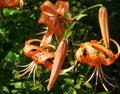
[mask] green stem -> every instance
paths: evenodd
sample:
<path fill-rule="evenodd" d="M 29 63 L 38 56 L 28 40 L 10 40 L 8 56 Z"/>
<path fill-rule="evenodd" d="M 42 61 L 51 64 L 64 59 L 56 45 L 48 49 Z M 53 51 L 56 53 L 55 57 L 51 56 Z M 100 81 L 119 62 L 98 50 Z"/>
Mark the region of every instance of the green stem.
<path fill-rule="evenodd" d="M 68 27 L 65 31 L 64 35 L 63 36 L 62 40 L 68 40 L 68 39 L 71 35 L 73 31 L 74 30 L 72 30 L 77 22 L 77 21 L 86 16 L 88 15 L 86 14 L 82 14 L 85 12 L 93 8 L 99 7 L 103 7 L 103 5 L 102 4 L 98 4 L 93 6 L 86 8 L 88 9 L 85 9 L 82 11 L 77 15 L 73 18 L 73 20 L 76 19 L 76 21 L 75 21 L 69 26 Z"/>
<path fill-rule="evenodd" d="M 91 6 L 81 11 L 78 15 L 83 13 L 91 9 L 98 7 L 103 7 L 103 5 L 101 4 L 96 4 L 98 5 Z"/>
<path fill-rule="evenodd" d="M 98 5 L 91 6 L 81 11 L 79 11 L 81 12 L 72 19 L 76 19 L 77 21 L 86 16 L 87 16 L 87 14 L 85 15 L 86 14 L 82 14 L 89 10 L 97 7 L 103 7 L 103 5 L 101 4 L 96 4 Z M 77 18 L 80 16 L 83 16 L 81 18 Z"/>

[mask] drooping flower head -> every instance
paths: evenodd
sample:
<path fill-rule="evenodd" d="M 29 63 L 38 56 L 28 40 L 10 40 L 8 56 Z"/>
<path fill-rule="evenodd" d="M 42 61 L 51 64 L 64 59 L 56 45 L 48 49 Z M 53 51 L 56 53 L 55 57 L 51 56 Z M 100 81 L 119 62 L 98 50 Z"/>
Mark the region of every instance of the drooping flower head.
<path fill-rule="evenodd" d="M 111 79 L 103 72 L 102 65 L 108 66 L 114 63 L 117 58 L 119 57 L 120 49 L 119 45 L 114 39 L 110 39 L 109 36 L 108 26 L 107 17 L 107 11 L 105 7 L 101 7 L 99 11 L 98 18 L 99 18 L 99 22 L 101 30 L 102 38 L 104 38 L 100 41 L 96 41 L 96 40 L 89 42 L 81 43 L 80 47 L 77 51 L 76 53 L 76 57 L 77 61 L 82 62 L 80 63 L 88 64 L 90 66 L 95 66 L 95 68 L 92 74 L 88 80 L 84 83 L 82 84 L 84 85 L 88 83 L 93 77 L 96 73 L 95 91 L 96 91 L 96 90 L 98 79 L 99 78 L 101 82 L 103 87 L 104 87 L 105 91 L 108 91 L 108 89 L 105 84 L 106 83 L 113 87 L 114 90 L 115 86 L 108 81 L 107 79 Z M 114 53 L 113 52 L 110 48 L 110 43 L 109 43 L 110 41 L 114 43 L 116 45 L 118 52 L 116 54 Z M 105 45 L 102 44 L 102 40 L 103 41 Z"/>
<path fill-rule="evenodd" d="M 44 66 L 44 67 L 49 69 L 50 71 L 52 68 L 52 61 L 49 59 L 53 59 L 55 55 L 53 52 L 50 52 L 51 48 L 55 49 L 55 47 L 51 45 L 38 46 L 34 44 L 31 43 L 35 42 L 39 42 L 40 44 L 41 40 L 35 39 L 31 39 L 33 40 L 29 40 L 25 42 L 25 47 L 23 49 L 24 54 L 28 57 L 29 57 L 33 60 L 30 64 L 21 66 L 18 65 L 18 67 L 24 67 L 26 68 L 20 71 L 21 72 L 23 73 L 15 77 L 18 78 L 28 73 L 29 73 L 27 79 L 31 74 L 33 71 L 33 78 L 35 84 L 35 74 L 37 74 L 37 69 L 38 65 L 40 65 Z"/>
<path fill-rule="evenodd" d="M 109 40 L 111 41 L 116 45 L 118 49 L 118 53 L 116 54 L 113 53 L 112 50 L 108 49 L 99 42 L 95 40 L 93 40 L 90 42 L 81 43 L 80 47 L 77 51 L 76 53 L 76 57 L 78 61 L 89 65 L 90 66 L 98 66 L 103 65 L 108 66 L 114 63 L 114 61 L 118 58 L 119 54 L 119 45 L 115 40 L 111 39 Z"/>
<path fill-rule="evenodd" d="M 102 42 L 94 41 L 83 43 L 81 43 L 80 47 L 77 51 L 76 53 L 76 57 L 77 61 L 82 63 L 87 64 L 90 66 L 95 66 L 95 68 L 91 76 L 90 77 L 83 85 L 87 84 L 93 77 L 95 74 L 96 72 L 96 76 L 95 91 L 96 91 L 97 84 L 98 78 L 99 77 L 102 84 L 105 90 L 108 91 L 108 90 L 105 84 L 106 83 L 113 87 L 114 88 L 115 86 L 111 84 L 111 83 L 107 81 L 107 79 L 111 79 L 103 72 L 102 67 L 102 65 L 108 66 L 114 63 L 117 58 L 118 58 L 120 50 L 119 45 L 115 40 L 111 39 L 109 40 L 112 41 L 117 47 L 118 51 L 115 55 L 112 51 L 113 50 L 108 49 L 104 46 L 100 43 Z"/>
<path fill-rule="evenodd" d="M 50 51 L 53 50 L 51 49 L 56 50 L 55 47 L 55 46 L 49 44 L 41 46 L 39 45 L 32 44 L 32 43 L 36 43 L 36 42 L 40 43 L 42 41 L 38 39 L 30 39 L 32 40 L 27 40 L 25 43 L 25 48 L 24 46 L 23 51 L 25 55 L 26 56 L 32 59 L 32 62 L 26 65 L 21 65 L 23 66 L 17 65 L 19 67 L 24 67 L 24 69 L 20 71 L 22 73 L 19 75 L 15 77 L 18 78 L 25 75 L 25 74 L 29 73 L 27 77 L 28 78 L 33 72 L 33 80 L 35 85 L 35 76 L 37 75 L 37 71 L 38 65 L 41 65 L 46 68 L 53 71 L 54 74 L 57 69 L 57 73 L 54 75 L 58 75 L 60 73 L 64 73 L 74 68 L 76 64 L 74 64 L 74 65 L 70 67 L 65 69 L 61 69 L 62 64 L 66 55 L 67 47 L 65 45 L 67 45 L 66 41 L 65 44 L 63 43 L 64 45 L 60 46 L 59 49 L 58 48 L 56 52 L 54 52 Z M 53 82 L 51 83 L 50 81 L 50 86 L 52 86 L 54 84 L 55 80 L 53 81 L 51 80 L 53 79 L 49 80 Z M 62 53 L 61 49 L 62 51 L 64 47 L 64 51 Z M 53 73 L 52 76 L 53 77 L 54 77 Z M 59 44 L 61 45 L 61 43 Z M 56 79 L 55 77 L 54 79 Z"/>

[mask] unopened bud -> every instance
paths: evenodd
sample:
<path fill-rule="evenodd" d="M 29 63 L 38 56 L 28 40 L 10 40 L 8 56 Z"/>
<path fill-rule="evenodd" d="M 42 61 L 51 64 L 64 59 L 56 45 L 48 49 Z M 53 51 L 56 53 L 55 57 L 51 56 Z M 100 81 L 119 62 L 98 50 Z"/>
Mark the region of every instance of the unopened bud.
<path fill-rule="evenodd" d="M 52 88 L 59 74 L 64 61 L 64 59 L 65 59 L 68 47 L 68 43 L 67 40 L 62 40 L 64 41 L 61 41 L 57 49 L 55 56 L 54 62 L 51 73 L 49 82 L 47 87 L 49 91 L 51 88 Z"/>
<path fill-rule="evenodd" d="M 98 17 L 100 26 L 103 39 L 105 43 L 106 48 L 109 48 L 109 36 L 108 23 L 107 10 L 105 7 L 101 7 L 99 10 L 99 12 Z"/>

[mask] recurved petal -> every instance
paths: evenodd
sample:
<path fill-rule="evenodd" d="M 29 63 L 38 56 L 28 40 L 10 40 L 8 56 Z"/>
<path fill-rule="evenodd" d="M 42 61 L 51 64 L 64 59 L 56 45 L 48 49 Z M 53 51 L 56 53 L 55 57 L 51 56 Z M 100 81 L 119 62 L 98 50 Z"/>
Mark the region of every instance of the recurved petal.
<path fill-rule="evenodd" d="M 47 24 L 45 25 L 50 26 L 53 21 L 51 20 L 49 16 L 44 13 L 41 13 L 41 15 L 38 21 L 39 24 Z"/>
<path fill-rule="evenodd" d="M 31 43 L 35 42 L 39 42 L 40 44 L 41 40 L 35 39 L 30 39 L 32 40 L 27 40 L 25 43 L 25 47 L 23 49 L 24 54 L 28 57 L 31 57 L 35 52 L 36 54 L 37 49 L 40 48 L 39 46 L 31 44 Z"/>
<path fill-rule="evenodd" d="M 69 5 L 68 1 L 57 1 L 55 5 L 55 7 L 57 11 L 57 13 L 61 15 L 62 16 L 64 16 L 64 13 L 69 11 Z"/>
<path fill-rule="evenodd" d="M 109 40 L 112 41 L 116 46 L 118 51 L 115 55 L 112 51 L 112 50 L 107 48 L 102 45 L 95 43 L 90 43 L 91 45 L 101 53 L 103 54 L 103 58 L 105 58 L 106 62 L 102 62 L 102 64 L 105 64 L 103 65 L 108 66 L 114 63 L 117 58 L 118 58 L 120 49 L 119 46 L 119 45 L 115 40 L 111 39 Z M 107 54 L 107 58 L 106 56 Z"/>
<path fill-rule="evenodd" d="M 26 45 L 23 49 L 24 54 L 28 57 L 30 57 L 35 53 L 38 48 L 38 46 L 30 45 L 31 46 Z"/>
<path fill-rule="evenodd" d="M 54 53 L 50 52 L 47 52 L 43 50 L 43 52 L 39 52 L 33 55 L 32 58 L 36 63 L 40 64 L 48 59 L 51 59 L 55 57 Z"/>
<path fill-rule="evenodd" d="M 50 1 L 47 1 L 43 3 L 40 7 L 41 11 L 49 16 L 57 16 L 57 13 L 55 7 Z"/>
<path fill-rule="evenodd" d="M 54 34 L 57 29 L 57 22 L 53 23 L 50 24 L 53 24 L 49 27 L 48 28 L 46 32 L 43 37 L 42 42 L 40 46 L 42 46 L 50 43 L 52 39 L 53 34 Z"/>

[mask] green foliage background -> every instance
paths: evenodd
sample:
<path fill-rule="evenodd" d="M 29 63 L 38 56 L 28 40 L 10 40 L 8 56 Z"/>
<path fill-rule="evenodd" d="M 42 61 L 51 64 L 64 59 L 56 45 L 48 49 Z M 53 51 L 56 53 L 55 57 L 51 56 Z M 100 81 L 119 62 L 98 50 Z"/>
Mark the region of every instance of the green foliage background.
<path fill-rule="evenodd" d="M 50 74 L 50 71 L 40 66 L 39 67 L 39 75 L 40 81 L 41 83 L 39 85 L 39 80 L 36 78 L 38 84 L 34 86 L 33 84 L 32 75 L 29 79 L 25 79 L 25 76 L 22 77 L 18 79 L 15 78 L 15 75 L 18 70 L 21 70 L 15 65 L 24 65 L 30 63 L 31 60 L 24 56 L 22 49 L 26 40 L 35 38 L 42 39 L 42 35 L 37 34 L 44 31 L 43 25 L 39 25 L 37 22 L 40 16 L 41 11 L 39 10 L 39 6 L 46 0 L 24 0 L 25 5 L 24 6 L 22 10 L 20 11 L 19 7 L 12 9 L 4 8 L 6 9 L 0 8 L 0 11 L 4 19 L 4 21 L 0 19 L 0 94 L 95 94 L 93 93 L 94 87 L 94 78 L 88 85 L 87 83 L 87 88 L 85 87 L 81 88 L 80 85 L 89 78 L 93 70 L 93 67 L 90 67 L 86 65 L 80 64 L 78 64 L 76 68 L 73 70 L 69 72 L 59 76 L 54 86 L 51 91 L 47 92 L 47 89 L 46 89 L 48 82 Z M 100 40 L 101 38 L 100 30 L 98 20 L 98 7 L 87 12 L 88 16 L 79 21 L 79 23 L 74 27 L 74 31 L 72 37 L 70 37 L 70 47 L 69 56 L 65 61 L 63 67 L 69 66 L 69 64 L 72 64 L 75 58 L 74 59 L 75 52 L 79 46 L 77 45 L 81 43 L 81 42 L 90 41 L 91 39 L 95 39 Z M 93 5 L 101 3 L 102 4 L 108 9 L 109 21 L 109 25 L 110 37 L 114 39 L 120 44 L 120 0 L 69 0 L 70 6 L 70 13 L 74 13 L 77 14 L 84 9 Z M 102 87 L 100 83 L 99 84 L 97 89 L 97 94 L 120 94 L 120 59 L 117 59 L 115 63 L 112 65 L 108 67 L 103 67 L 106 74 L 114 79 L 112 82 L 117 87 L 114 91 L 106 93 Z M 56 0 L 52 0 L 53 3 Z"/>

